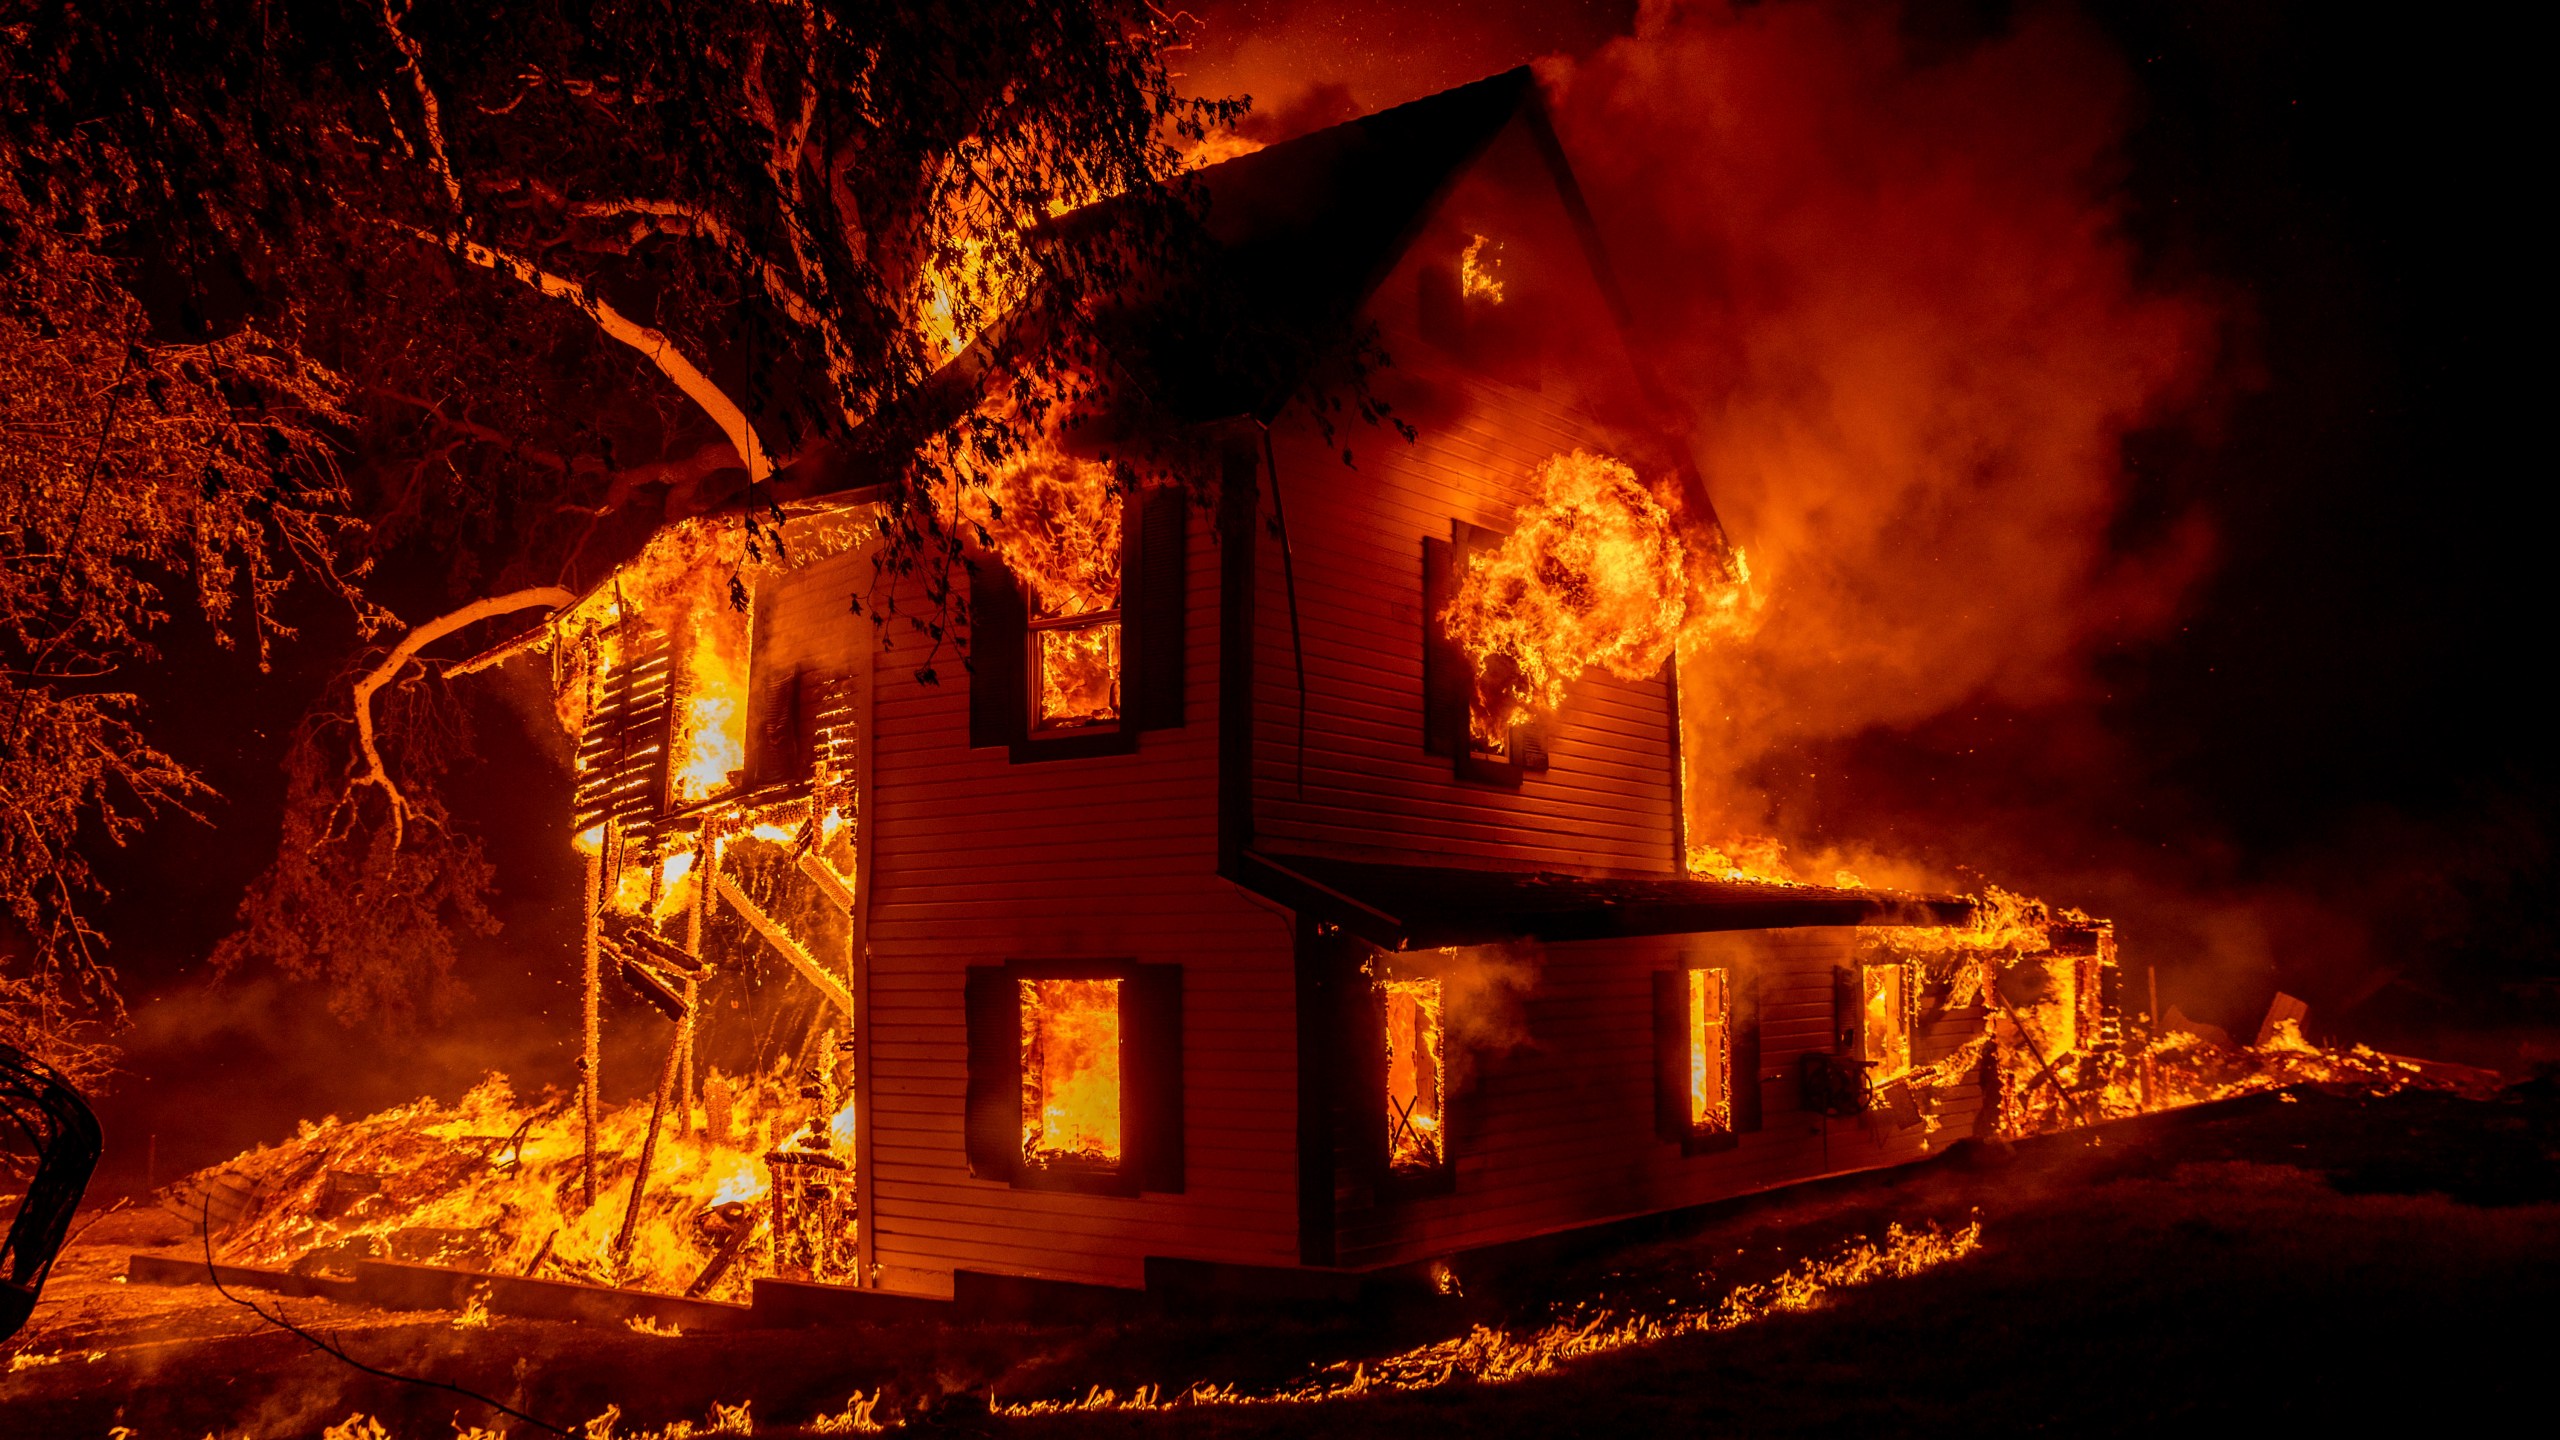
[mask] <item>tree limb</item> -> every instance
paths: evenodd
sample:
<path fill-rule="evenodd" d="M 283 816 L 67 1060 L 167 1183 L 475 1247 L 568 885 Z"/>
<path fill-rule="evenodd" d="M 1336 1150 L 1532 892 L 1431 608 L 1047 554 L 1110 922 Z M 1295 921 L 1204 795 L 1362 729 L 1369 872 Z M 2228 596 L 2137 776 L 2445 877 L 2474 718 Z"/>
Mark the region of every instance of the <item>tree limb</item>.
<path fill-rule="evenodd" d="M 555 610 L 575 602 L 577 595 L 561 586 L 530 588 L 475 601 L 445 615 L 413 628 L 374 669 L 356 681 L 353 687 L 353 708 L 365 770 L 350 781 L 349 791 L 368 785 L 380 788 L 389 800 L 394 850 L 400 845 L 408 809 L 406 798 L 389 776 L 378 749 L 371 706 L 374 695 L 398 675 L 420 649 L 440 638 L 483 619 L 539 606 Z"/>
<path fill-rule="evenodd" d="M 748 472 L 749 483 L 763 483 L 777 467 L 740 406 L 683 354 L 665 334 L 625 316 L 579 281 L 545 271 L 531 261 L 457 235 L 442 235 L 395 220 L 383 223 L 478 266 L 508 276 L 551 297 L 564 300 L 589 316 L 606 335 L 643 355 L 721 429 Z"/>
<path fill-rule="evenodd" d="M 405 0 L 395 9 L 393 0 L 382 0 L 382 13 L 385 26 L 402 56 L 401 69 L 417 93 L 423 112 L 423 126 L 430 166 L 441 181 L 457 215 L 463 214 L 465 207 L 462 191 L 447 154 L 441 123 L 439 104 L 423 73 L 421 48 L 401 27 L 400 20 L 407 8 Z"/>

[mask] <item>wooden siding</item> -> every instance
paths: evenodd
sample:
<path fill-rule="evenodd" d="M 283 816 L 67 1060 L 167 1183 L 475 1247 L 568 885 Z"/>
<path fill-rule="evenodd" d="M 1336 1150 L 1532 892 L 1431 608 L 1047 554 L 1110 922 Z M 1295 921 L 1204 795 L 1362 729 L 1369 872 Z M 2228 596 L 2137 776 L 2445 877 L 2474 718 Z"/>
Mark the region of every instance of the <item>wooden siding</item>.
<path fill-rule="evenodd" d="M 1356 1267 L 1390 1264 L 1729 1197 L 1825 1174 L 1904 1162 L 1973 1132 L 1981 1101 L 1979 1085 L 1967 1080 L 1941 1092 L 1934 1131 L 1857 1118 L 1827 1119 L 1802 1108 L 1798 1078 L 1801 1054 L 1833 1048 L 1833 967 L 1851 963 L 1854 930 L 1818 929 L 1556 945 L 1503 955 L 1504 964 L 1534 977 L 1511 1020 L 1488 1027 L 1484 1016 L 1451 1015 L 1452 1047 L 1471 1029 L 1505 1031 L 1514 1043 L 1450 1061 L 1473 1070 L 1446 1105 L 1456 1174 L 1451 1194 L 1380 1202 L 1369 1180 L 1348 1163 L 1336 1191 L 1338 1263 Z M 1761 978 L 1761 1128 L 1723 1152 L 1691 1155 L 1655 1134 L 1651 974 L 1692 959 L 1757 970 Z M 1981 1009 L 1933 1013 L 1924 1002 L 1914 1061 L 1941 1059 L 1984 1029 Z"/>
<path fill-rule="evenodd" d="M 1253 784 L 1255 845 L 1281 853 L 1320 853 L 1412 863 L 1663 872 L 1675 866 L 1675 731 L 1668 677 L 1628 681 L 1594 669 L 1573 682 L 1566 705 L 1547 729 L 1548 771 L 1530 773 L 1515 790 L 1457 780 L 1450 759 L 1424 751 L 1422 541 L 1449 536 L 1453 519 L 1507 531 L 1541 460 L 1602 443 L 1591 425 L 1541 393 L 1468 377 L 1450 382 L 1469 403 L 1423 433 L 1417 445 L 1369 443 L 1358 470 L 1347 469 L 1318 437 L 1293 431 L 1275 449 L 1290 550 L 1266 525 L 1258 537 Z M 1305 672 L 1303 745 L 1297 661 L 1302 642 Z M 1292 565 L 1298 632 L 1290 630 Z"/>
<path fill-rule="evenodd" d="M 875 1257 L 891 1287 L 947 1294 L 957 1268 L 1124 1286 L 1141 1285 L 1147 1255 L 1277 1266 L 1296 1261 L 1292 951 L 1287 919 L 1216 877 L 1217 640 L 1219 563 L 1206 515 L 1188 513 L 1185 726 L 1142 734 L 1136 753 L 1013 764 L 1004 749 L 968 747 L 968 675 L 948 650 L 936 660 L 941 685 L 914 680 L 924 649 L 906 634 L 875 656 L 871 775 L 862 839 L 868 853 Z M 1127 1198 L 1026 1190 L 969 1177 L 964 1150 L 965 968 L 1019 958 L 1122 958 L 1184 966 L 1184 1192 Z M 912 587 L 899 600 L 912 613 L 925 603 Z"/>
<path fill-rule="evenodd" d="M 1402 862 L 1662 873 L 1678 868 L 1677 729 L 1668 674 L 1629 682 L 1595 669 L 1573 682 L 1561 714 L 1545 729 L 1550 769 L 1528 774 L 1516 789 L 1458 781 L 1451 759 L 1424 751 L 1422 541 L 1450 538 L 1453 520 L 1507 534 L 1543 460 L 1579 449 L 1622 457 L 1654 484 L 1673 485 L 1673 451 L 1631 408 L 1641 387 L 1543 153 L 1524 125 L 1514 123 L 1454 187 L 1438 213 L 1373 296 L 1365 316 L 1392 362 L 1372 376 L 1373 390 L 1418 430 L 1416 444 L 1345 414 L 1328 438 L 1296 410 L 1274 427 L 1274 453 L 1288 542 L 1264 525 L 1256 561 L 1253 762 L 1255 844 L 1260 848 Z M 1426 339 L 1425 297 L 1477 235 L 1498 242 L 1507 294 L 1485 346 Z"/>

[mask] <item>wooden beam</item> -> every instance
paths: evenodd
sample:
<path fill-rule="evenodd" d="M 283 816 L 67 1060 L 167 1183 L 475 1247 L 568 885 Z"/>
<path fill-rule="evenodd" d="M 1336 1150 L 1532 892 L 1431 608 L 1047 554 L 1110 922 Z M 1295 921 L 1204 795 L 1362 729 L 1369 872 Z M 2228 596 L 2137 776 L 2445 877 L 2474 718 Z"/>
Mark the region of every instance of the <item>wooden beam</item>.
<path fill-rule="evenodd" d="M 809 879 L 831 900 L 849 913 L 855 909 L 856 897 L 854 886 L 814 850 L 802 852 L 797 861 L 798 868 Z"/>
<path fill-rule="evenodd" d="M 852 1018 L 855 1010 L 851 994 L 845 985 L 819 965 L 802 944 L 743 893 L 732 878 L 724 874 L 717 881 L 718 893 L 779 953 L 797 969 L 831 1003 Z"/>

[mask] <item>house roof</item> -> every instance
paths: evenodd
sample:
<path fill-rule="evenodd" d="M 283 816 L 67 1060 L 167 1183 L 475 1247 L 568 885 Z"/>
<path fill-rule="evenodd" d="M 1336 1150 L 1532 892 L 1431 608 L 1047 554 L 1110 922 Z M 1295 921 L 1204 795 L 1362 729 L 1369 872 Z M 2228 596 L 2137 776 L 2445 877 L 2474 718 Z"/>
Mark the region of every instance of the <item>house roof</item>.
<path fill-rule="evenodd" d="M 1972 901 L 1886 891 L 1652 876 L 1595 877 L 1536 872 L 1465 870 L 1247 852 L 1238 879 L 1250 889 L 1392 951 L 1530 940 L 1561 941 L 1817 926 L 1926 926 L 1966 924 L 1975 916 Z"/>

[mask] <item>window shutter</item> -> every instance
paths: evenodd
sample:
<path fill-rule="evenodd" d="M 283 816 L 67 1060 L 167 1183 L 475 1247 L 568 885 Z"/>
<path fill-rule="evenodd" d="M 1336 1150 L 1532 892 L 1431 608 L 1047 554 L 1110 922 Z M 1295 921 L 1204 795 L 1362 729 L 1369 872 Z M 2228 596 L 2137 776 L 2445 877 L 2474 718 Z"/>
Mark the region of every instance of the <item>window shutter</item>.
<path fill-rule="evenodd" d="M 1691 1134 L 1688 1086 L 1690 1063 L 1685 970 L 1659 970 L 1652 974 L 1655 1074 L 1655 1125 L 1658 1138 L 1675 1143 L 1687 1140 Z"/>
<path fill-rule="evenodd" d="M 1462 647 L 1447 637 L 1437 618 L 1451 601 L 1455 580 L 1455 551 L 1449 541 L 1425 539 L 1423 563 L 1423 671 L 1424 705 L 1423 746 L 1427 753 L 1455 758 L 1465 754 L 1473 674 Z"/>
<path fill-rule="evenodd" d="M 1863 997 L 1860 990 L 1860 976 L 1856 967 L 1835 967 L 1833 972 L 1834 992 L 1835 1054 L 1863 1059 Z"/>
<path fill-rule="evenodd" d="M 970 744 L 974 747 L 1007 746 L 1023 738 L 1027 726 L 1024 649 L 1028 614 L 1018 584 L 1002 563 L 989 558 L 970 561 Z"/>
<path fill-rule="evenodd" d="M 1761 1033 L 1761 977 L 1757 967 L 1738 967 L 1729 975 L 1730 993 L 1729 1039 L 1733 1128 L 1737 1133 L 1761 1131 L 1763 1124 Z"/>
<path fill-rule="evenodd" d="M 1123 691 L 1129 702 L 1128 723 L 1140 730 L 1181 727 L 1183 722 L 1185 561 L 1188 497 L 1179 486 L 1145 490 L 1134 506 L 1134 543 L 1124 564 L 1124 632 L 1131 672 Z"/>
<path fill-rule="evenodd" d="M 965 1003 L 967 1038 L 965 1144 L 973 1177 L 1012 1182 L 1020 1165 L 1022 1145 L 1021 1021 L 1018 985 L 1003 966 L 971 966 L 966 970 Z"/>
<path fill-rule="evenodd" d="M 577 782 L 573 800 L 573 830 L 582 831 L 610 820 L 621 821 L 625 831 L 644 836 L 666 793 L 668 736 L 671 727 L 673 667 L 667 635 L 655 627 L 632 621 L 620 630 L 621 659 L 595 680 L 595 693 L 576 757 Z"/>
<path fill-rule="evenodd" d="M 1181 966 L 1152 964 L 1135 966 L 1131 980 L 1125 983 L 1123 1006 L 1124 1103 L 1123 1122 L 1131 1137 L 1130 1160 L 1140 1189 L 1179 1194 L 1184 1188 L 1184 1086 Z"/>

